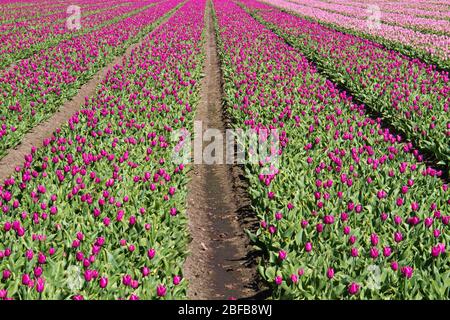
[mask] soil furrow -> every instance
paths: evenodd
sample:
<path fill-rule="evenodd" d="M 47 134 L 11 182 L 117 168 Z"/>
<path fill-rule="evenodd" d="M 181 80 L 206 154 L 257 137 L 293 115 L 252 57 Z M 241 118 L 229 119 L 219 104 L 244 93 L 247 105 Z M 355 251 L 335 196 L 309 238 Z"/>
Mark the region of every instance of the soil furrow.
<path fill-rule="evenodd" d="M 190 173 L 190 181 L 188 188 L 187 210 L 191 240 L 189 247 L 189 254 L 184 267 L 184 275 L 189 280 L 188 299 L 205 299 L 256 298 L 260 291 L 252 248 L 243 229 L 253 227 L 256 217 L 250 212 L 250 201 L 246 193 L 246 188 L 241 169 L 235 165 L 225 164 L 205 164 L 195 163 Z M 207 128 L 219 130 L 225 138 L 226 123 L 222 105 L 221 76 L 212 16 L 211 3 L 208 2 L 205 20 L 206 24 L 205 60 L 204 71 L 205 76 L 202 81 L 201 98 L 196 114 L 196 121 L 201 121 L 203 133 Z M 202 142 L 204 147 L 209 142 Z"/>

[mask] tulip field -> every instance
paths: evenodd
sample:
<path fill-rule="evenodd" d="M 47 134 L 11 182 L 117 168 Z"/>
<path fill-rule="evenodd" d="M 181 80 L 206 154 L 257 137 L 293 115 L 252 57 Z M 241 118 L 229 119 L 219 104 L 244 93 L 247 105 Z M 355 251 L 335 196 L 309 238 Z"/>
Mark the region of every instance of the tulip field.
<path fill-rule="evenodd" d="M 59 128 L 27 152 L 11 172 L 0 163 L 0 172 L 7 177 L 0 185 L 0 300 L 190 299 L 196 279 L 186 277 L 185 261 L 191 253 L 192 232 L 208 232 L 209 221 L 195 226 L 189 202 L 194 165 L 172 156 L 180 140 L 173 139 L 173 133 L 183 129 L 193 133 L 195 120 L 209 91 L 203 80 L 212 77 L 204 72 L 212 49 L 217 56 L 223 118 L 229 130 L 277 131 L 280 143 L 270 152 L 280 158 L 276 164 L 264 161 L 232 165 L 241 167 L 255 225 L 244 229 L 256 257 L 253 269 L 271 299 L 450 299 L 450 192 L 449 183 L 450 149 L 450 2 L 426 0 L 185 0 L 105 1 L 90 0 L 28 1 L 0 0 L 0 159 L 10 156 L 87 84 L 95 84 L 95 90 Z M 75 4 L 81 12 L 81 26 L 75 30 L 67 29 L 67 7 Z M 379 27 L 366 27 L 367 15 L 376 10 Z M 221 287 L 213 270 L 202 281 L 211 281 L 211 287 Z M 121 58 L 98 81 L 94 78 L 116 58 Z M 204 260 L 209 258 L 212 248 L 205 248 Z M 247 297 L 223 295 L 223 299 Z M 207 44 L 214 38 L 216 49 Z"/>

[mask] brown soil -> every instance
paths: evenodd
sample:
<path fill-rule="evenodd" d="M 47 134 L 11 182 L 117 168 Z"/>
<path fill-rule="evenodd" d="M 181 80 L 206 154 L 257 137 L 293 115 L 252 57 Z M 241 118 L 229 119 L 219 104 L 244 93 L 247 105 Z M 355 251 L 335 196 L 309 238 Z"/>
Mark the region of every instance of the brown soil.
<path fill-rule="evenodd" d="M 255 227 L 255 218 L 250 209 L 250 201 L 246 193 L 246 185 L 240 168 L 234 165 L 218 164 L 209 165 L 205 164 L 194 164 L 190 174 L 190 182 L 188 186 L 187 213 L 189 220 L 189 227 L 192 240 L 189 245 L 189 255 L 184 266 L 184 275 L 189 280 L 188 299 L 206 299 L 257 298 L 261 296 L 254 254 L 243 229 Z M 221 76 L 211 9 L 209 1 L 206 19 L 206 41 L 205 46 L 206 58 L 204 68 L 205 76 L 202 81 L 201 99 L 197 108 L 196 121 L 202 121 L 202 129 L 213 128 L 218 129 L 224 133 L 226 128 L 221 99 Z M 209 143 L 204 141 L 203 147 Z"/>
<path fill-rule="evenodd" d="M 122 56 L 118 56 L 110 63 L 102 69 L 89 81 L 80 88 L 76 96 L 62 105 L 59 110 L 48 119 L 42 122 L 27 133 L 23 138 L 20 144 L 15 147 L 10 149 L 6 155 L 0 161 L 0 181 L 10 177 L 16 167 L 22 165 L 24 161 L 24 155 L 30 153 L 32 146 L 41 147 L 44 139 L 52 136 L 53 132 L 67 122 L 72 115 L 81 110 L 84 104 L 86 96 L 91 96 L 95 94 L 97 85 L 104 79 L 109 69 L 111 69 L 116 65 L 120 65 L 124 59 L 128 58 L 133 50 L 141 45 L 147 35 L 137 43 L 130 45 Z M 164 23 L 168 19 L 164 19 L 160 24 Z"/>

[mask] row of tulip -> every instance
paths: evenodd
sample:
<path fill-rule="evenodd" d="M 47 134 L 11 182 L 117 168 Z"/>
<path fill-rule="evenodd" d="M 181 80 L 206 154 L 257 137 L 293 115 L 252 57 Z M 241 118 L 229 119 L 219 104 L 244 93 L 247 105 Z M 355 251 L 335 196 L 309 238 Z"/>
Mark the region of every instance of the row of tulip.
<path fill-rule="evenodd" d="M 431 18 L 440 20 L 443 19 L 450 19 L 450 7 L 440 6 L 436 3 L 425 2 L 416 4 L 413 4 L 409 2 L 402 2 L 400 1 L 396 2 L 390 1 L 387 3 L 384 1 L 375 0 L 358 2 L 354 0 L 352 1 L 346 1 L 345 4 L 349 6 L 356 7 L 360 8 L 362 10 L 366 10 L 370 5 L 374 6 L 378 6 L 382 12 L 393 13 L 402 13 L 409 16 Z M 325 0 L 326 2 L 336 4 L 342 4 L 342 1 L 338 0 Z"/>
<path fill-rule="evenodd" d="M 56 14 L 58 14 L 62 11 L 65 11 L 69 5 L 74 4 L 70 1 L 59 2 L 57 3 L 51 1 L 44 2 L 32 3 L 28 5 L 20 5 L 19 7 L 17 2 L 8 6 L 8 5 L 2 3 L 2 6 L 0 8 L 0 28 L 5 24 L 11 24 L 18 23 L 19 25 L 23 23 L 27 25 L 27 21 L 33 21 L 36 19 L 42 18 Z M 98 4 L 102 1 L 82 0 L 77 2 L 77 4 L 81 9 L 85 9 L 87 5 Z"/>
<path fill-rule="evenodd" d="M 40 6 L 41 11 L 37 9 L 39 9 L 39 4 L 21 5 L 16 2 L 14 2 L 9 4 L 5 3 L 0 7 L 0 24 L 10 23 L 16 21 L 23 21 L 27 19 L 34 19 L 41 16 L 50 15 L 57 12 L 59 8 L 58 7 L 62 8 L 62 5 L 58 5 L 54 7 L 44 4 Z"/>
<path fill-rule="evenodd" d="M 166 15 L 171 13 L 180 4 L 182 0 L 171 0 L 156 4 L 136 14 L 100 29 L 71 39 L 65 40 L 56 46 L 47 49 L 27 59 L 21 60 L 9 70 L 4 71 L 0 78 L 0 156 L 4 156 L 8 149 L 16 145 L 27 131 L 50 116 L 57 111 L 62 103 L 76 94 L 78 89 L 118 54 L 122 54 L 131 43 L 135 43 L 155 27 Z"/>
<path fill-rule="evenodd" d="M 60 29 L 66 28 L 65 23 L 71 15 L 71 13 L 67 13 L 67 8 L 62 8 L 52 14 L 45 15 L 35 18 L 31 18 L 24 20 L 13 21 L 9 23 L 0 24 L 0 34 L 3 36 L 12 33 L 22 32 L 28 30 L 37 32 L 40 28 L 52 27 L 58 33 Z M 103 11 L 107 11 L 109 9 L 114 9 L 119 6 L 128 6 L 132 3 L 120 1 L 112 1 L 108 6 L 104 4 L 97 4 L 93 2 L 86 8 L 81 8 L 80 11 L 81 20 L 90 20 L 92 16 Z M 76 29 L 71 31 L 77 31 Z M 28 36 L 25 33 L 24 36 Z"/>
<path fill-rule="evenodd" d="M 40 26 L 35 26 L 32 28 L 27 27 L 18 29 L 13 32 L 8 32 L 4 34 L 0 35 L 0 54 L 2 58 L 0 62 L 0 69 L 4 69 L 8 67 L 19 60 L 27 58 L 38 52 L 41 53 L 63 41 L 92 32 L 100 29 L 143 11 L 153 4 L 151 2 L 147 3 L 142 2 L 124 6 L 116 6 L 109 4 L 106 8 L 104 4 L 101 8 L 93 7 L 93 11 L 84 12 L 81 18 L 82 27 L 72 30 L 66 27 L 66 19 L 49 22 L 45 22 Z M 61 17 L 67 16 L 64 10 L 64 14 L 60 14 Z"/>
<path fill-rule="evenodd" d="M 367 117 L 364 105 L 356 105 L 347 93 L 320 75 L 301 53 L 254 19 L 235 3 L 223 0 L 214 0 L 226 105 L 235 126 L 255 129 L 276 129 L 280 137 L 280 149 L 271 151 L 280 155 L 279 164 L 262 162 L 258 165 L 247 164 L 245 170 L 254 209 L 260 219 L 260 228 L 251 235 L 251 240 L 264 252 L 259 272 L 271 287 L 274 298 L 305 299 L 379 298 L 383 299 L 444 298 L 450 295 L 448 251 L 450 212 L 450 190 L 438 177 L 440 173 L 419 161 L 420 156 L 409 143 L 403 143 L 400 138 L 381 126 L 380 121 Z M 270 165 L 271 174 L 261 170 Z"/>
<path fill-rule="evenodd" d="M 50 138 L 44 141 L 44 147 L 32 150 L 25 158 L 25 162 L 0 189 L 2 213 L 0 219 L 0 299 L 144 299 L 185 297 L 186 281 L 181 278 L 181 268 L 184 261 L 187 237 L 184 207 L 186 192 L 186 169 L 182 163 L 174 163 L 170 157 L 176 141 L 171 141 L 171 132 L 182 127 L 192 129 L 194 107 L 198 100 L 202 65 L 202 35 L 205 4 L 204 0 L 189 0 L 166 22 L 150 33 L 123 63 L 111 69 L 93 97 L 86 100 L 83 110 L 72 116 L 67 123 Z"/>
<path fill-rule="evenodd" d="M 65 29 L 64 23 L 71 14 L 67 14 L 67 7 L 60 7 L 57 11 L 50 14 L 44 14 L 36 18 L 30 18 L 23 20 L 17 17 L 17 21 L 13 21 L 9 23 L 4 23 L 0 24 L 0 34 L 4 36 L 10 33 L 16 33 L 28 30 L 37 32 L 40 28 L 51 27 L 57 32 L 64 27 Z M 96 13 L 116 7 L 118 5 L 128 5 L 130 4 L 122 1 L 113 1 L 107 5 L 105 3 L 99 4 L 92 2 L 88 5 L 84 5 L 82 9 L 80 6 L 80 12 L 82 19 L 84 19 Z M 27 37 L 27 34 L 23 32 L 23 36 Z M 42 35 L 46 35 L 43 32 Z M 45 11 L 45 9 L 41 11 Z"/>
<path fill-rule="evenodd" d="M 326 11 L 321 9 L 304 6 L 283 0 L 266 0 L 266 2 L 285 10 L 294 12 L 301 16 L 320 23 L 346 33 L 351 33 L 379 43 L 390 49 L 396 50 L 410 56 L 419 58 L 429 63 L 433 63 L 446 70 L 450 70 L 450 37 L 441 35 L 427 34 L 398 26 L 394 26 L 380 23 L 380 27 L 369 27 L 373 24 L 368 20 L 364 20 Z"/>
<path fill-rule="evenodd" d="M 388 50 L 373 42 L 351 35 L 342 33 L 321 25 L 281 11 L 269 6 L 253 0 L 241 1 L 258 17 L 285 39 L 300 50 L 310 59 L 333 81 L 342 85 L 361 101 L 380 114 L 392 125 L 422 149 L 427 151 L 448 166 L 450 162 L 450 81 L 448 72 L 438 71 L 431 66 L 417 60 L 413 60 L 394 51 Z"/>
<path fill-rule="evenodd" d="M 380 23 L 384 23 L 390 25 L 399 26 L 408 29 L 416 30 L 425 33 L 445 35 L 450 36 L 450 21 L 443 19 L 419 17 L 404 13 L 400 10 L 399 12 L 385 12 L 380 10 L 379 14 L 372 9 L 374 4 L 368 5 L 364 8 L 352 6 L 345 3 L 335 4 L 337 3 L 328 3 L 321 0 L 288 0 L 291 2 L 309 7 L 318 8 L 327 11 L 364 20 L 368 20 L 371 16 L 374 18 L 378 18 Z"/>
<path fill-rule="evenodd" d="M 378 5 L 388 6 L 390 5 L 394 7 L 397 6 L 401 6 L 407 8 L 411 8 L 425 10 L 429 11 L 436 10 L 442 10 L 446 11 L 450 8 L 449 5 L 440 1 L 428 0 L 371 0 L 351 0 L 358 3 L 366 4 L 372 2 Z"/>

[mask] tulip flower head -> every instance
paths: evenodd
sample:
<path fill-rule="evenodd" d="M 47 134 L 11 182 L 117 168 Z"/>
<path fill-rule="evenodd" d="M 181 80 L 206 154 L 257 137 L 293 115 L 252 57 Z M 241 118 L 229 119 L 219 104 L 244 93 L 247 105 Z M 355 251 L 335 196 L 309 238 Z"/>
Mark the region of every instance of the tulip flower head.
<path fill-rule="evenodd" d="M 412 277 L 414 270 L 412 267 L 408 266 L 405 266 L 401 268 L 401 272 L 404 277 L 408 279 L 410 279 Z"/>
<path fill-rule="evenodd" d="M 348 286 L 348 292 L 350 295 L 354 295 L 358 293 L 360 287 L 357 283 L 353 282 Z"/>
<path fill-rule="evenodd" d="M 44 291 L 45 287 L 45 280 L 42 278 L 38 278 L 36 281 L 36 290 L 38 293 L 42 293 Z"/>
<path fill-rule="evenodd" d="M 106 277 L 101 277 L 99 280 L 99 284 L 101 288 L 106 288 L 106 287 L 108 284 L 108 278 Z"/>
<path fill-rule="evenodd" d="M 181 277 L 177 275 L 176 274 L 173 278 L 173 283 L 175 286 L 179 285 L 181 281 Z"/>
<path fill-rule="evenodd" d="M 164 297 L 166 294 L 167 290 L 165 286 L 163 285 L 158 285 L 156 290 L 157 292 L 157 296 L 160 297 Z"/>
<path fill-rule="evenodd" d="M 334 277 L 334 273 L 335 273 L 333 268 L 328 268 L 327 271 L 327 277 L 328 279 L 332 279 Z"/>

